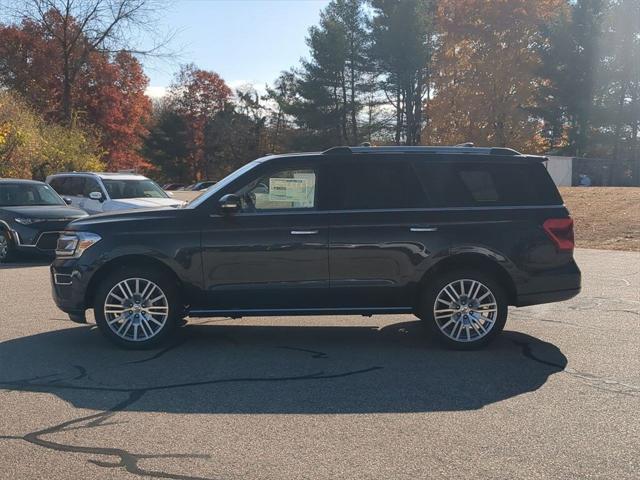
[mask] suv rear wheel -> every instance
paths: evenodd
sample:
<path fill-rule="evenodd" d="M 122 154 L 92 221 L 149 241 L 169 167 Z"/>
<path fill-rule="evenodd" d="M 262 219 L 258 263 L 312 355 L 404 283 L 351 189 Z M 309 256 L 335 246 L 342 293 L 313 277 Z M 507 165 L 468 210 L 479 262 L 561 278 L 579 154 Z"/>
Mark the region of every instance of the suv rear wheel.
<path fill-rule="evenodd" d="M 97 325 L 105 336 L 115 343 L 126 348 L 135 349 L 151 348 L 166 340 L 176 326 L 180 316 L 178 296 L 175 283 L 165 275 L 152 269 L 126 268 L 109 275 L 98 288 L 95 299 L 94 310 Z"/>
<path fill-rule="evenodd" d="M 469 350 L 483 347 L 493 340 L 503 329 L 506 321 L 508 306 L 504 290 L 494 278 L 479 271 L 471 270 L 456 270 L 442 275 L 427 286 L 422 299 L 420 317 L 427 322 L 431 330 L 439 341 L 451 348 Z"/>

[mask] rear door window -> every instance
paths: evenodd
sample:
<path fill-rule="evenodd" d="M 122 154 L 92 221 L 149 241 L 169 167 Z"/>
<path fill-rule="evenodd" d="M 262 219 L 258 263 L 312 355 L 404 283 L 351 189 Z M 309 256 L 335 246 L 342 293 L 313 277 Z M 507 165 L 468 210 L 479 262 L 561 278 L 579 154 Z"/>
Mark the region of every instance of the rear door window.
<path fill-rule="evenodd" d="M 422 187 L 413 174 L 410 163 L 404 160 L 388 159 L 363 159 L 350 161 L 336 161 L 331 165 L 329 181 L 331 188 L 329 203 L 331 209 L 338 210 L 404 209 L 425 207 L 427 203 Z"/>
<path fill-rule="evenodd" d="M 431 162 L 427 161 L 418 161 L 414 164 L 417 176 L 433 206 L 438 207 L 509 206 L 557 205 L 563 203 L 553 182 L 542 164 L 520 162 L 511 164 L 502 162 L 491 163 Z"/>

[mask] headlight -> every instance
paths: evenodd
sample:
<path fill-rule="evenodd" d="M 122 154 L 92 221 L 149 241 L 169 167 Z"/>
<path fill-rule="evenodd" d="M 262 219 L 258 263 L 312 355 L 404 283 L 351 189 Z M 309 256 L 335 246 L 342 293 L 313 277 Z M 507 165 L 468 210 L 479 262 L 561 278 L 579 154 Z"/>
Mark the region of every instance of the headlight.
<path fill-rule="evenodd" d="M 59 237 L 57 242 L 56 255 L 59 257 L 72 257 L 77 258 L 81 256 L 83 252 L 96 243 L 102 238 L 98 235 L 90 232 L 63 232 Z"/>
<path fill-rule="evenodd" d="M 35 223 L 39 223 L 48 221 L 48 219 L 32 218 L 15 218 L 15 221 L 23 225 L 29 225 Z"/>

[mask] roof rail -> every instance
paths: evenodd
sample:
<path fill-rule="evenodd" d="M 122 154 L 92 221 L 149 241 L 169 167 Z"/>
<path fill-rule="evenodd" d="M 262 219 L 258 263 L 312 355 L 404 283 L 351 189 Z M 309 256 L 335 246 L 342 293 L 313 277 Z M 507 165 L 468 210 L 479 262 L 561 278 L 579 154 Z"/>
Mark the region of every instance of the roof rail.
<path fill-rule="evenodd" d="M 512 149 L 499 147 L 482 147 L 466 146 L 469 144 L 465 144 L 458 146 L 376 146 L 372 147 L 368 146 L 361 146 L 355 147 L 343 146 L 333 147 L 321 153 L 326 154 L 347 154 L 370 153 L 435 153 L 458 154 L 495 155 L 506 155 L 510 156 L 521 155 L 520 153 Z"/>

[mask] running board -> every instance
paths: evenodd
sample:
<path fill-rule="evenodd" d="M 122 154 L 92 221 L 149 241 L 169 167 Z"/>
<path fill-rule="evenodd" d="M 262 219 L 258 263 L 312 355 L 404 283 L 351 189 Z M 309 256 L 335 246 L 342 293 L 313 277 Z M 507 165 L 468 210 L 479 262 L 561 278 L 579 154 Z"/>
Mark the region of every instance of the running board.
<path fill-rule="evenodd" d="M 230 317 L 235 318 L 257 316 L 291 316 L 314 315 L 357 315 L 370 316 L 378 314 L 410 314 L 414 312 L 414 307 L 371 307 L 367 308 L 316 308 L 294 309 L 243 309 L 233 310 L 229 309 L 225 310 L 215 309 L 191 309 L 188 313 L 188 317 Z"/>

